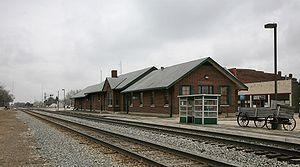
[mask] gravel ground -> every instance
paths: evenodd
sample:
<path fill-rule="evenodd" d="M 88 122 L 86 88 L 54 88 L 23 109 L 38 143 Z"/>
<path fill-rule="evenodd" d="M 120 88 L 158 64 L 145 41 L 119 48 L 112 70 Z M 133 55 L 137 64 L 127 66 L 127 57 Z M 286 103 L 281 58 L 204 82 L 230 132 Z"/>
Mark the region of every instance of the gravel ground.
<path fill-rule="evenodd" d="M 190 139 L 179 136 L 172 135 L 143 129 L 130 127 L 117 125 L 102 123 L 86 120 L 81 119 L 73 117 L 59 115 L 59 117 L 85 124 L 94 126 L 104 130 L 111 131 L 132 137 L 152 142 L 163 144 L 167 146 L 179 149 L 196 154 L 205 155 L 209 157 L 214 157 L 218 159 L 222 159 L 229 162 L 233 162 L 241 166 L 297 166 L 295 165 L 287 164 L 287 162 L 281 162 L 274 159 L 269 159 L 262 155 L 256 155 L 253 153 L 247 153 L 243 151 L 238 151 L 233 149 L 229 149 L 226 147 L 220 147 L 204 143 L 205 142 L 194 141 Z M 56 114 L 41 112 L 41 113 L 55 116 Z"/>
<path fill-rule="evenodd" d="M 118 163 L 106 155 L 101 152 L 97 151 L 97 149 L 92 149 L 86 144 L 77 140 L 63 132 L 37 119 L 32 117 L 25 113 L 18 111 L 17 118 L 26 123 L 30 129 L 31 133 L 37 139 L 39 153 L 48 160 L 51 166 L 106 166 L 104 167 L 111 166 L 125 166 Z"/>

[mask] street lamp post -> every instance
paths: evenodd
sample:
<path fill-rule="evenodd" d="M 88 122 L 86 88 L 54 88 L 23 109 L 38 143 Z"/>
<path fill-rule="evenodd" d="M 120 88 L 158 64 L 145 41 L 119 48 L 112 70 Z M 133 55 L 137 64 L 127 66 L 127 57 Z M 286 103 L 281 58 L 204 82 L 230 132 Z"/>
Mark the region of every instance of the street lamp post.
<path fill-rule="evenodd" d="M 65 89 L 62 89 L 62 90 L 64 93 L 64 107 L 63 105 L 65 111 Z"/>
<path fill-rule="evenodd" d="M 267 29 L 274 29 L 274 75 L 275 73 L 274 80 L 274 84 L 275 82 L 274 87 L 275 99 L 275 103 L 277 103 L 277 23 L 269 23 L 267 24 L 266 24 L 263 26 Z"/>

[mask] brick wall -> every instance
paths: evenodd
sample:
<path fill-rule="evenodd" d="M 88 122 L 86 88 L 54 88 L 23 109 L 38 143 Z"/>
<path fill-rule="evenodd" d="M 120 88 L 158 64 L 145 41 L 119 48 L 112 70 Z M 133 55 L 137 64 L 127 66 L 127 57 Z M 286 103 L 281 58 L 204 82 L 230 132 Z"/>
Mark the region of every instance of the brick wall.
<path fill-rule="evenodd" d="M 230 88 L 230 96 L 231 100 L 229 105 L 221 105 L 219 111 L 224 113 L 229 112 L 233 112 L 237 111 L 238 91 L 238 89 L 235 83 L 233 82 L 228 78 L 211 65 L 203 65 L 198 69 L 193 72 L 184 78 L 173 86 L 174 87 L 173 96 L 172 96 L 174 104 L 174 108 L 173 113 L 178 114 L 179 110 L 179 103 L 178 99 L 179 91 L 181 85 L 190 85 L 194 88 L 194 93 L 199 93 L 199 85 L 212 85 L 214 93 L 218 94 L 219 92 L 219 86 L 229 86 Z M 203 78 L 208 75 L 208 79 Z"/>
<path fill-rule="evenodd" d="M 262 71 L 258 71 L 250 69 L 241 69 L 231 68 L 233 69 L 229 69 L 241 82 L 246 83 L 260 82 L 273 81 L 275 77 L 276 76 L 272 73 L 266 73 Z M 285 78 L 281 76 L 281 73 L 277 75 L 277 79 L 279 80 L 283 80 Z"/>
<path fill-rule="evenodd" d="M 104 110 L 105 108 L 105 96 L 104 92 L 96 92 L 98 93 L 93 93 L 89 94 L 85 97 L 81 98 L 75 98 L 74 103 L 74 107 L 79 109 L 80 110 L 91 111 L 100 110 Z"/>
<path fill-rule="evenodd" d="M 137 112 L 152 113 L 169 114 L 169 107 L 165 105 L 164 100 L 164 90 L 155 90 L 153 91 L 144 91 L 143 94 L 143 104 L 141 107 L 139 98 L 140 94 L 139 92 L 134 93 L 133 96 L 136 98 L 132 99 L 133 104 L 129 107 L 129 112 Z M 154 103 L 155 104 L 151 105 L 151 100 L 152 92 L 154 92 Z"/>
<path fill-rule="evenodd" d="M 83 107 L 82 103 L 84 98 L 75 98 L 74 101 L 74 107 L 79 109 L 83 109 Z"/>
<path fill-rule="evenodd" d="M 91 107 L 92 108 L 88 107 L 89 110 L 94 110 L 92 111 L 99 110 L 104 110 L 104 101 L 105 103 L 104 93 L 102 92 L 95 92 L 97 93 L 92 93 L 88 95 L 89 97 L 89 102 L 91 102 Z"/>
<path fill-rule="evenodd" d="M 105 103 L 105 110 L 112 111 L 114 111 L 115 100 L 114 99 L 115 97 L 114 92 L 111 88 L 107 80 L 106 80 L 104 84 L 103 90 L 105 93 L 105 101 L 104 99 Z M 108 94 L 110 93 L 114 94 L 112 95 L 113 97 L 113 101 L 111 106 L 109 105 L 108 104 Z"/>

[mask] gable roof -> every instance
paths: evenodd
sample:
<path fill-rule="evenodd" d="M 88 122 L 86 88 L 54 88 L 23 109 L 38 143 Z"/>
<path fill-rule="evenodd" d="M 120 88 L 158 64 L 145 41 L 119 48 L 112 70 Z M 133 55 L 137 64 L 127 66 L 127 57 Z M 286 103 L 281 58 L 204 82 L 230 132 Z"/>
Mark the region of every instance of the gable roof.
<path fill-rule="evenodd" d="M 221 72 L 228 77 L 235 83 L 239 86 L 240 89 L 247 89 L 247 86 L 245 85 L 241 82 L 233 75 L 227 70 L 222 67 L 209 57 L 205 57 L 207 58 L 204 58 L 188 62 L 175 65 L 167 67 L 162 69 L 156 70 L 153 71 L 142 79 L 138 81 L 134 84 L 130 86 L 122 92 L 127 92 L 138 91 L 154 89 L 168 89 L 184 77 L 193 71 L 200 66 L 207 62 L 209 62 Z"/>
<path fill-rule="evenodd" d="M 80 98 L 87 96 L 84 94 L 84 89 L 80 91 L 71 97 L 71 99 Z"/>
<path fill-rule="evenodd" d="M 101 82 L 101 83 L 89 86 L 80 91 L 76 94 L 71 97 L 72 98 L 81 98 L 86 96 L 86 95 L 91 93 L 102 92 L 103 86 L 104 86 L 104 82 Z"/>
<path fill-rule="evenodd" d="M 101 83 L 89 86 L 86 88 L 85 89 L 84 95 L 85 94 L 94 93 L 98 92 L 102 92 L 103 86 L 104 86 L 104 82 L 101 82 Z"/>
<path fill-rule="evenodd" d="M 158 69 L 154 67 L 149 67 L 147 68 L 146 68 L 139 70 L 124 74 L 120 75 L 116 78 L 108 77 L 106 78 L 112 90 L 113 89 L 124 89 L 131 85 L 132 83 L 136 82 L 136 81 L 152 71 Z"/>

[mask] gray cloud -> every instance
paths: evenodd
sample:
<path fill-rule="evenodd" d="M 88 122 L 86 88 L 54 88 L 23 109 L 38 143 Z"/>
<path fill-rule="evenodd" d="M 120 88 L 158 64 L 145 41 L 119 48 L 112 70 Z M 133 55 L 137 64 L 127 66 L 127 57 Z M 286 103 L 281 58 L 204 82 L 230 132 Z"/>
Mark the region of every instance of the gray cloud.
<path fill-rule="evenodd" d="M 85 1 L 63 0 L 41 1 L 29 0 L 25 2 L 19 0 L 2 0 L 0 4 L 0 84 L 4 84 L 11 89 L 14 82 L 14 91 L 17 101 L 30 101 L 41 99 L 41 88 L 48 93 L 55 94 L 63 87 L 67 90 L 84 88 L 86 86 L 100 81 L 100 68 L 103 72 L 103 78 L 110 75 L 110 69 L 119 69 L 119 64 L 122 60 L 123 72 L 127 72 L 154 65 L 158 67 L 170 65 L 203 57 L 210 56 L 226 67 L 253 68 L 273 72 L 273 34 L 271 30 L 264 29 L 263 25 L 268 22 L 278 22 L 279 26 L 278 41 L 279 69 L 286 73 L 292 73 L 300 78 L 298 69 L 300 46 L 299 33 L 300 25 L 298 17 L 300 13 L 300 2 L 296 1 L 273 0 L 259 1 L 249 1 L 227 0 L 223 1 L 211 0 L 146 0 L 127 1 L 121 0 L 106 1 L 92 0 Z"/>

